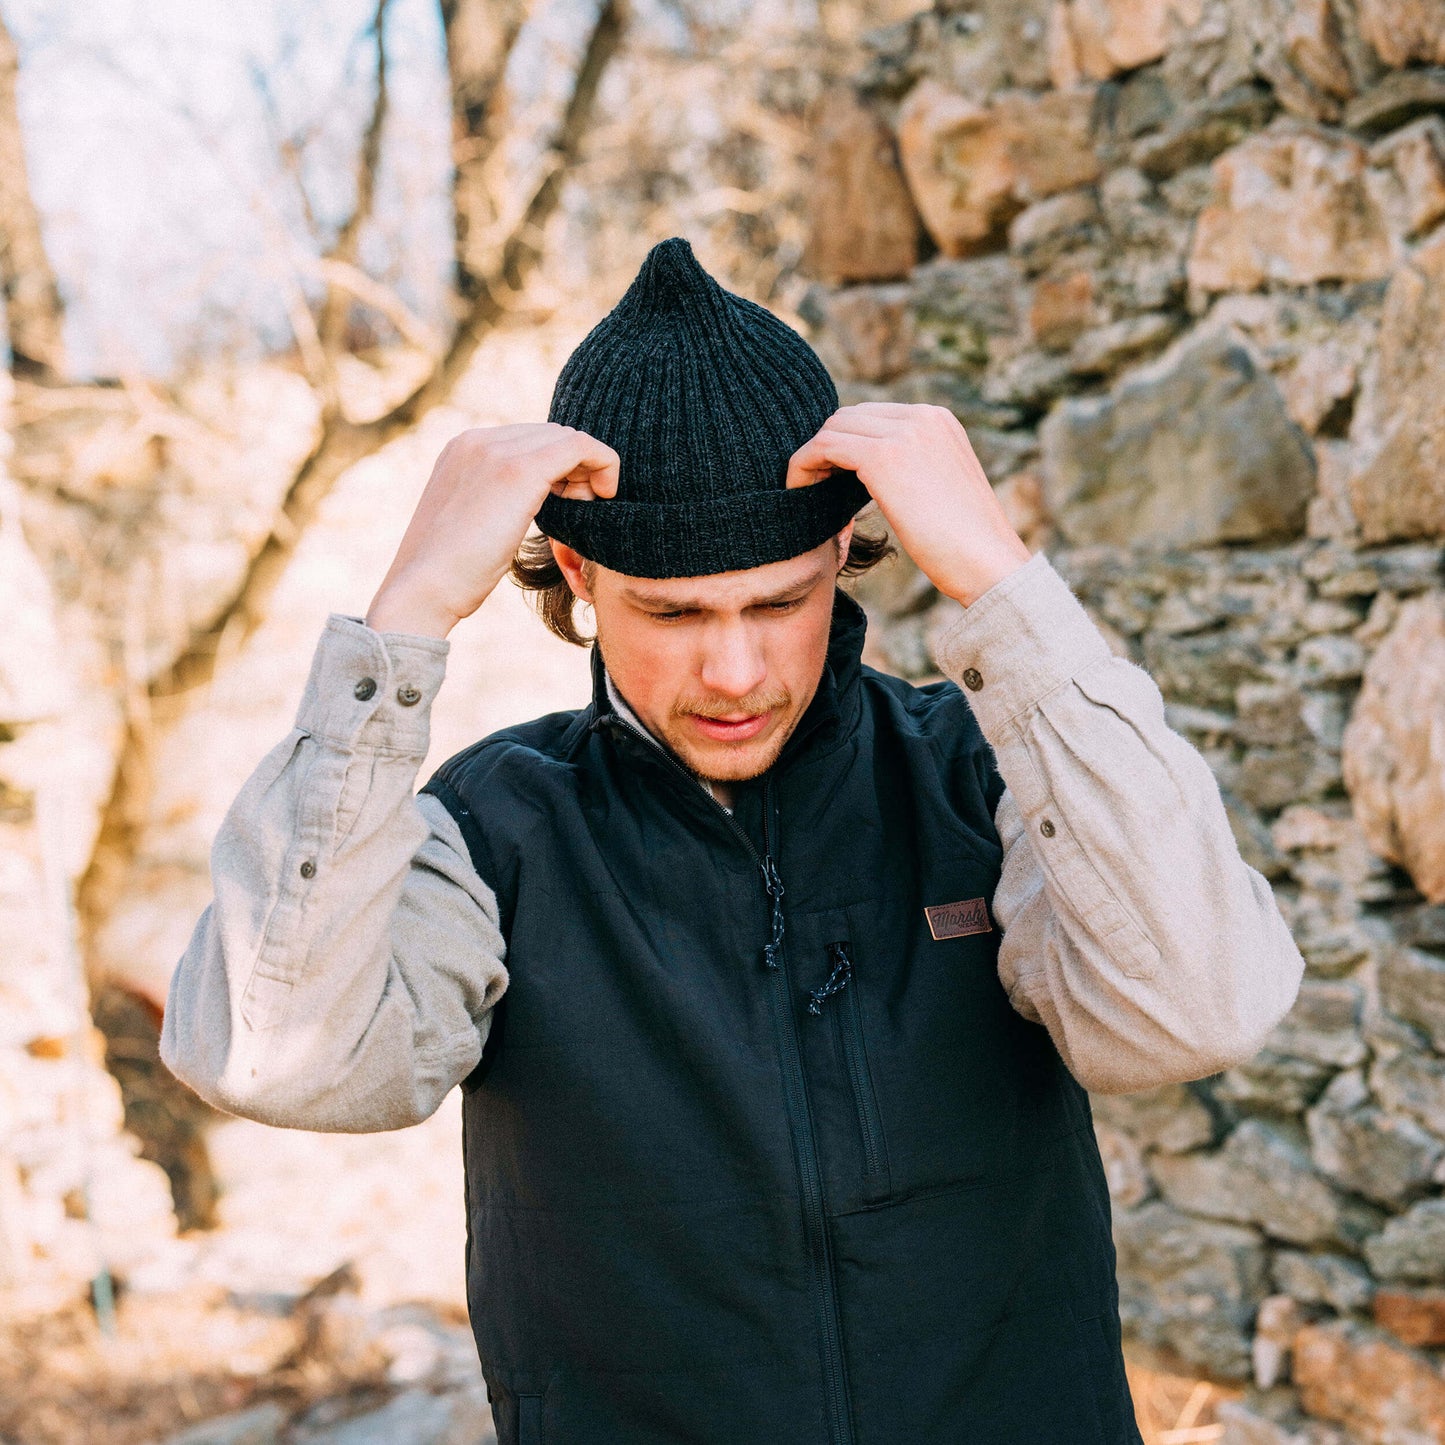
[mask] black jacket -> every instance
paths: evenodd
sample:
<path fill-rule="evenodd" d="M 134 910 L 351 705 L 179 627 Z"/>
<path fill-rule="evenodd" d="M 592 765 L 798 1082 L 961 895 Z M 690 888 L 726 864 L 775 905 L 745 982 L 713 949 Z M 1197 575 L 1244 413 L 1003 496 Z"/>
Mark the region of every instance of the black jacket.
<path fill-rule="evenodd" d="M 1066 1069 L 1045 1029 L 1013 1010 L 995 970 L 999 936 L 987 912 L 1003 859 L 992 817 L 1004 784 L 964 694 L 950 681 L 918 688 L 859 663 L 866 622 L 857 603 L 838 592 L 826 668 L 816 696 L 771 771 L 737 788 L 731 817 L 675 758 L 612 710 L 596 653 L 592 704 L 498 732 L 447 761 L 426 786 L 459 821 L 478 871 L 498 895 L 510 977 L 478 1067 L 463 1086 L 469 1308 L 502 1445 L 1141 1445 L 1123 1368 L 1109 1197 L 1085 1091 Z"/>

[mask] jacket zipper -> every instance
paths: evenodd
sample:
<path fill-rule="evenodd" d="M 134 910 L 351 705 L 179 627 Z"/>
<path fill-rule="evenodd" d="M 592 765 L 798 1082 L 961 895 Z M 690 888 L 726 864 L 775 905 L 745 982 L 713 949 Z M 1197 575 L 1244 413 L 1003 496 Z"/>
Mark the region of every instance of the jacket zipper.
<path fill-rule="evenodd" d="M 775 807 L 775 783 L 771 774 L 765 779 L 763 795 L 764 852 L 760 855 L 745 829 L 698 778 L 626 719 L 612 716 L 608 720 L 646 740 L 664 762 L 707 796 L 758 867 L 770 904 L 771 936 L 763 951 L 764 966 L 774 980 L 771 998 L 778 1043 L 784 1066 L 784 1097 L 802 1190 L 805 1228 L 811 1260 L 816 1314 L 822 1335 L 825 1388 L 832 1445 L 852 1445 L 853 1438 L 847 1401 L 836 1283 L 824 1214 L 821 1171 L 807 1098 L 800 1043 L 791 1005 L 791 982 L 783 945 L 784 923 L 781 902 L 784 890 L 773 855 L 772 820 Z"/>
<path fill-rule="evenodd" d="M 834 1006 L 835 1024 L 852 1091 L 864 1155 L 865 1176 L 875 1180 L 882 1171 L 881 1124 L 868 1070 L 864 1048 L 860 1007 L 856 987 L 846 989 L 847 997 Z M 828 943 L 828 951 L 835 962 L 829 983 L 814 992 L 810 1010 L 820 1012 L 823 999 L 845 987 L 852 978 L 852 963 L 847 941 Z"/>

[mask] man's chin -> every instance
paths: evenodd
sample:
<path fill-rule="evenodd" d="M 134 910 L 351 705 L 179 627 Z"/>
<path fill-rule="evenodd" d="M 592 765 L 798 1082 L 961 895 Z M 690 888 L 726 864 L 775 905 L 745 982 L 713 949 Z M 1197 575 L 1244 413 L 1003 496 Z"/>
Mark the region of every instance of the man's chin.
<path fill-rule="evenodd" d="M 766 736 L 743 743 L 730 744 L 721 742 L 698 743 L 691 740 L 671 739 L 674 749 L 691 770 L 707 780 L 725 783 L 743 782 L 759 776 L 775 763 L 786 739 L 786 733 L 775 730 Z"/>

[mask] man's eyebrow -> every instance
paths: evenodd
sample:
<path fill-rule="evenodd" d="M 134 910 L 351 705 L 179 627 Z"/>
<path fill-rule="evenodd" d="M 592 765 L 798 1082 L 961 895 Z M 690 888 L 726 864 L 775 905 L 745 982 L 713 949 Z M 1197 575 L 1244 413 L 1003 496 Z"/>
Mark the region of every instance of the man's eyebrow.
<path fill-rule="evenodd" d="M 657 611 L 708 610 L 709 604 L 704 600 L 694 597 L 674 597 L 624 587 L 623 595 L 630 603 Z M 774 593 L 746 601 L 743 606 L 750 607 L 795 600 L 812 590 L 820 580 L 820 576 L 812 576 Z"/>

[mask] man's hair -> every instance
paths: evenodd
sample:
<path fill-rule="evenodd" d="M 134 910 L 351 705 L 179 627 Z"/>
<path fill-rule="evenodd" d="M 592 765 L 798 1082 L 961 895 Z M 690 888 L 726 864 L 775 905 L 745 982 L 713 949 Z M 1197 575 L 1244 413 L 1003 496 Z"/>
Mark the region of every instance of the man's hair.
<path fill-rule="evenodd" d="M 593 638 L 584 636 L 577 630 L 574 607 L 577 599 L 555 559 L 549 539 L 538 533 L 524 539 L 511 562 L 510 577 L 524 590 L 533 594 L 532 600 L 547 629 L 565 641 L 583 647 L 591 645 Z M 867 534 L 855 526 L 841 575 L 858 577 L 897 551 L 890 537 Z M 583 571 L 590 584 L 596 567 L 588 560 L 584 560 Z"/>

